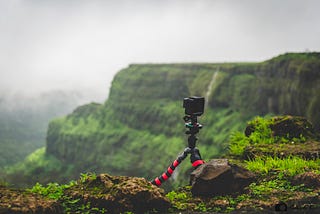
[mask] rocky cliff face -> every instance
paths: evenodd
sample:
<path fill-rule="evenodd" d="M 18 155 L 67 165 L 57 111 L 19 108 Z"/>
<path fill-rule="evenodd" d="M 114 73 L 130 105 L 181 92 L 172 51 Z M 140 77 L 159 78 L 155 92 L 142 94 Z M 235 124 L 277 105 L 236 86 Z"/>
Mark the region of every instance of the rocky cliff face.
<path fill-rule="evenodd" d="M 255 115 L 276 114 L 288 114 L 306 116 L 318 130 L 320 126 L 320 60 L 320 53 L 297 53 L 295 54 L 285 54 L 267 61 L 259 63 L 181 64 L 150 64 L 132 65 L 120 71 L 114 78 L 108 100 L 103 104 L 89 104 L 78 108 L 71 114 L 65 117 L 54 120 L 50 123 L 47 138 L 47 154 L 55 157 L 65 163 L 74 165 L 75 171 L 93 171 L 140 176 L 151 178 L 159 174 L 180 151 L 187 145 L 184 133 L 182 98 L 190 95 L 205 96 L 207 104 L 204 114 L 201 119 L 204 127 L 199 136 L 200 140 L 198 145 L 204 158 L 211 158 L 219 155 L 225 151 L 227 139 L 230 131 L 237 130 L 243 127 L 246 121 Z M 180 173 L 185 173 L 190 166 L 186 164 L 180 168 Z"/>

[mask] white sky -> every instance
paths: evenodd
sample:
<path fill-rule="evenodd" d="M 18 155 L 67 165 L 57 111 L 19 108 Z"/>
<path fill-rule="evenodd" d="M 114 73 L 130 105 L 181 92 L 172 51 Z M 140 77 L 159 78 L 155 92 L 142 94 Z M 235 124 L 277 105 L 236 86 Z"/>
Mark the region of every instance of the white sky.
<path fill-rule="evenodd" d="M 133 0 L 30 0 L 0 0 L 0 92 L 15 91 L 27 93 L 43 92 L 53 89 L 74 89 L 93 90 L 102 93 L 100 100 L 105 99 L 112 79 L 115 73 L 131 63 L 209 62 L 252 61 L 262 61 L 286 52 L 320 51 L 320 1 L 313 0 Z"/>

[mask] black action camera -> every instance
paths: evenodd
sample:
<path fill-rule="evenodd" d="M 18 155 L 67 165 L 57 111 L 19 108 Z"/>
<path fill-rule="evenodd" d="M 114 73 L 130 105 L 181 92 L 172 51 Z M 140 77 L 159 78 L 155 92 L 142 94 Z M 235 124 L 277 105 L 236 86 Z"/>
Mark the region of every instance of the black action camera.
<path fill-rule="evenodd" d="M 185 109 L 185 113 L 186 115 L 195 116 L 201 116 L 204 112 L 204 105 L 205 101 L 204 97 L 190 97 L 188 98 L 184 98 L 183 102 L 183 106 Z"/>

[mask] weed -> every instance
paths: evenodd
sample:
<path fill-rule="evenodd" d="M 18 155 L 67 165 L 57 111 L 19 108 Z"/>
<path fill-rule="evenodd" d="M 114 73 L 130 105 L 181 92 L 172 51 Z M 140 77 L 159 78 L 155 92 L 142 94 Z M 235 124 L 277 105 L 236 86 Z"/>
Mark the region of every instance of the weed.
<path fill-rule="evenodd" d="M 188 197 L 186 193 L 184 192 L 178 193 L 174 191 L 170 191 L 172 192 L 167 193 L 166 197 L 168 198 L 173 205 L 173 207 L 178 209 L 181 210 L 185 210 L 187 209 L 188 201 Z"/>
<path fill-rule="evenodd" d="M 196 210 L 204 212 L 208 211 L 208 209 L 205 203 L 203 202 L 202 202 L 198 204 L 195 209 Z"/>
<path fill-rule="evenodd" d="M 60 185 L 57 183 L 48 183 L 46 187 L 42 186 L 40 183 L 36 183 L 31 189 L 28 189 L 30 192 L 39 194 L 44 196 L 48 198 L 57 200 L 61 198 L 63 194 L 63 190 L 64 190 L 66 186 L 62 185 Z"/>
<path fill-rule="evenodd" d="M 94 173 L 81 173 L 80 176 L 80 182 L 83 183 L 84 183 L 89 180 L 95 180 L 96 178 L 96 174 Z"/>

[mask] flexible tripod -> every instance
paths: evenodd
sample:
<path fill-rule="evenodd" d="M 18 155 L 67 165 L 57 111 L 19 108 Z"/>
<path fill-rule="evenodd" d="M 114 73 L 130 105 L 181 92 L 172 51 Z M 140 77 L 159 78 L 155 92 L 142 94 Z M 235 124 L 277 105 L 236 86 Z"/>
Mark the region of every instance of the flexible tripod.
<path fill-rule="evenodd" d="M 197 116 L 195 115 L 187 115 L 182 119 L 184 119 L 186 128 L 190 129 L 185 132 L 185 133 L 190 136 L 188 138 L 188 147 L 185 148 L 183 153 L 180 154 L 172 163 L 164 173 L 152 181 L 152 184 L 159 186 L 169 178 L 173 173 L 173 172 L 180 163 L 186 158 L 189 153 L 192 166 L 196 168 L 202 164 L 204 163 L 204 162 L 201 157 L 199 150 L 195 147 L 197 139 L 196 135 L 202 127 L 202 125 L 197 122 Z"/>

